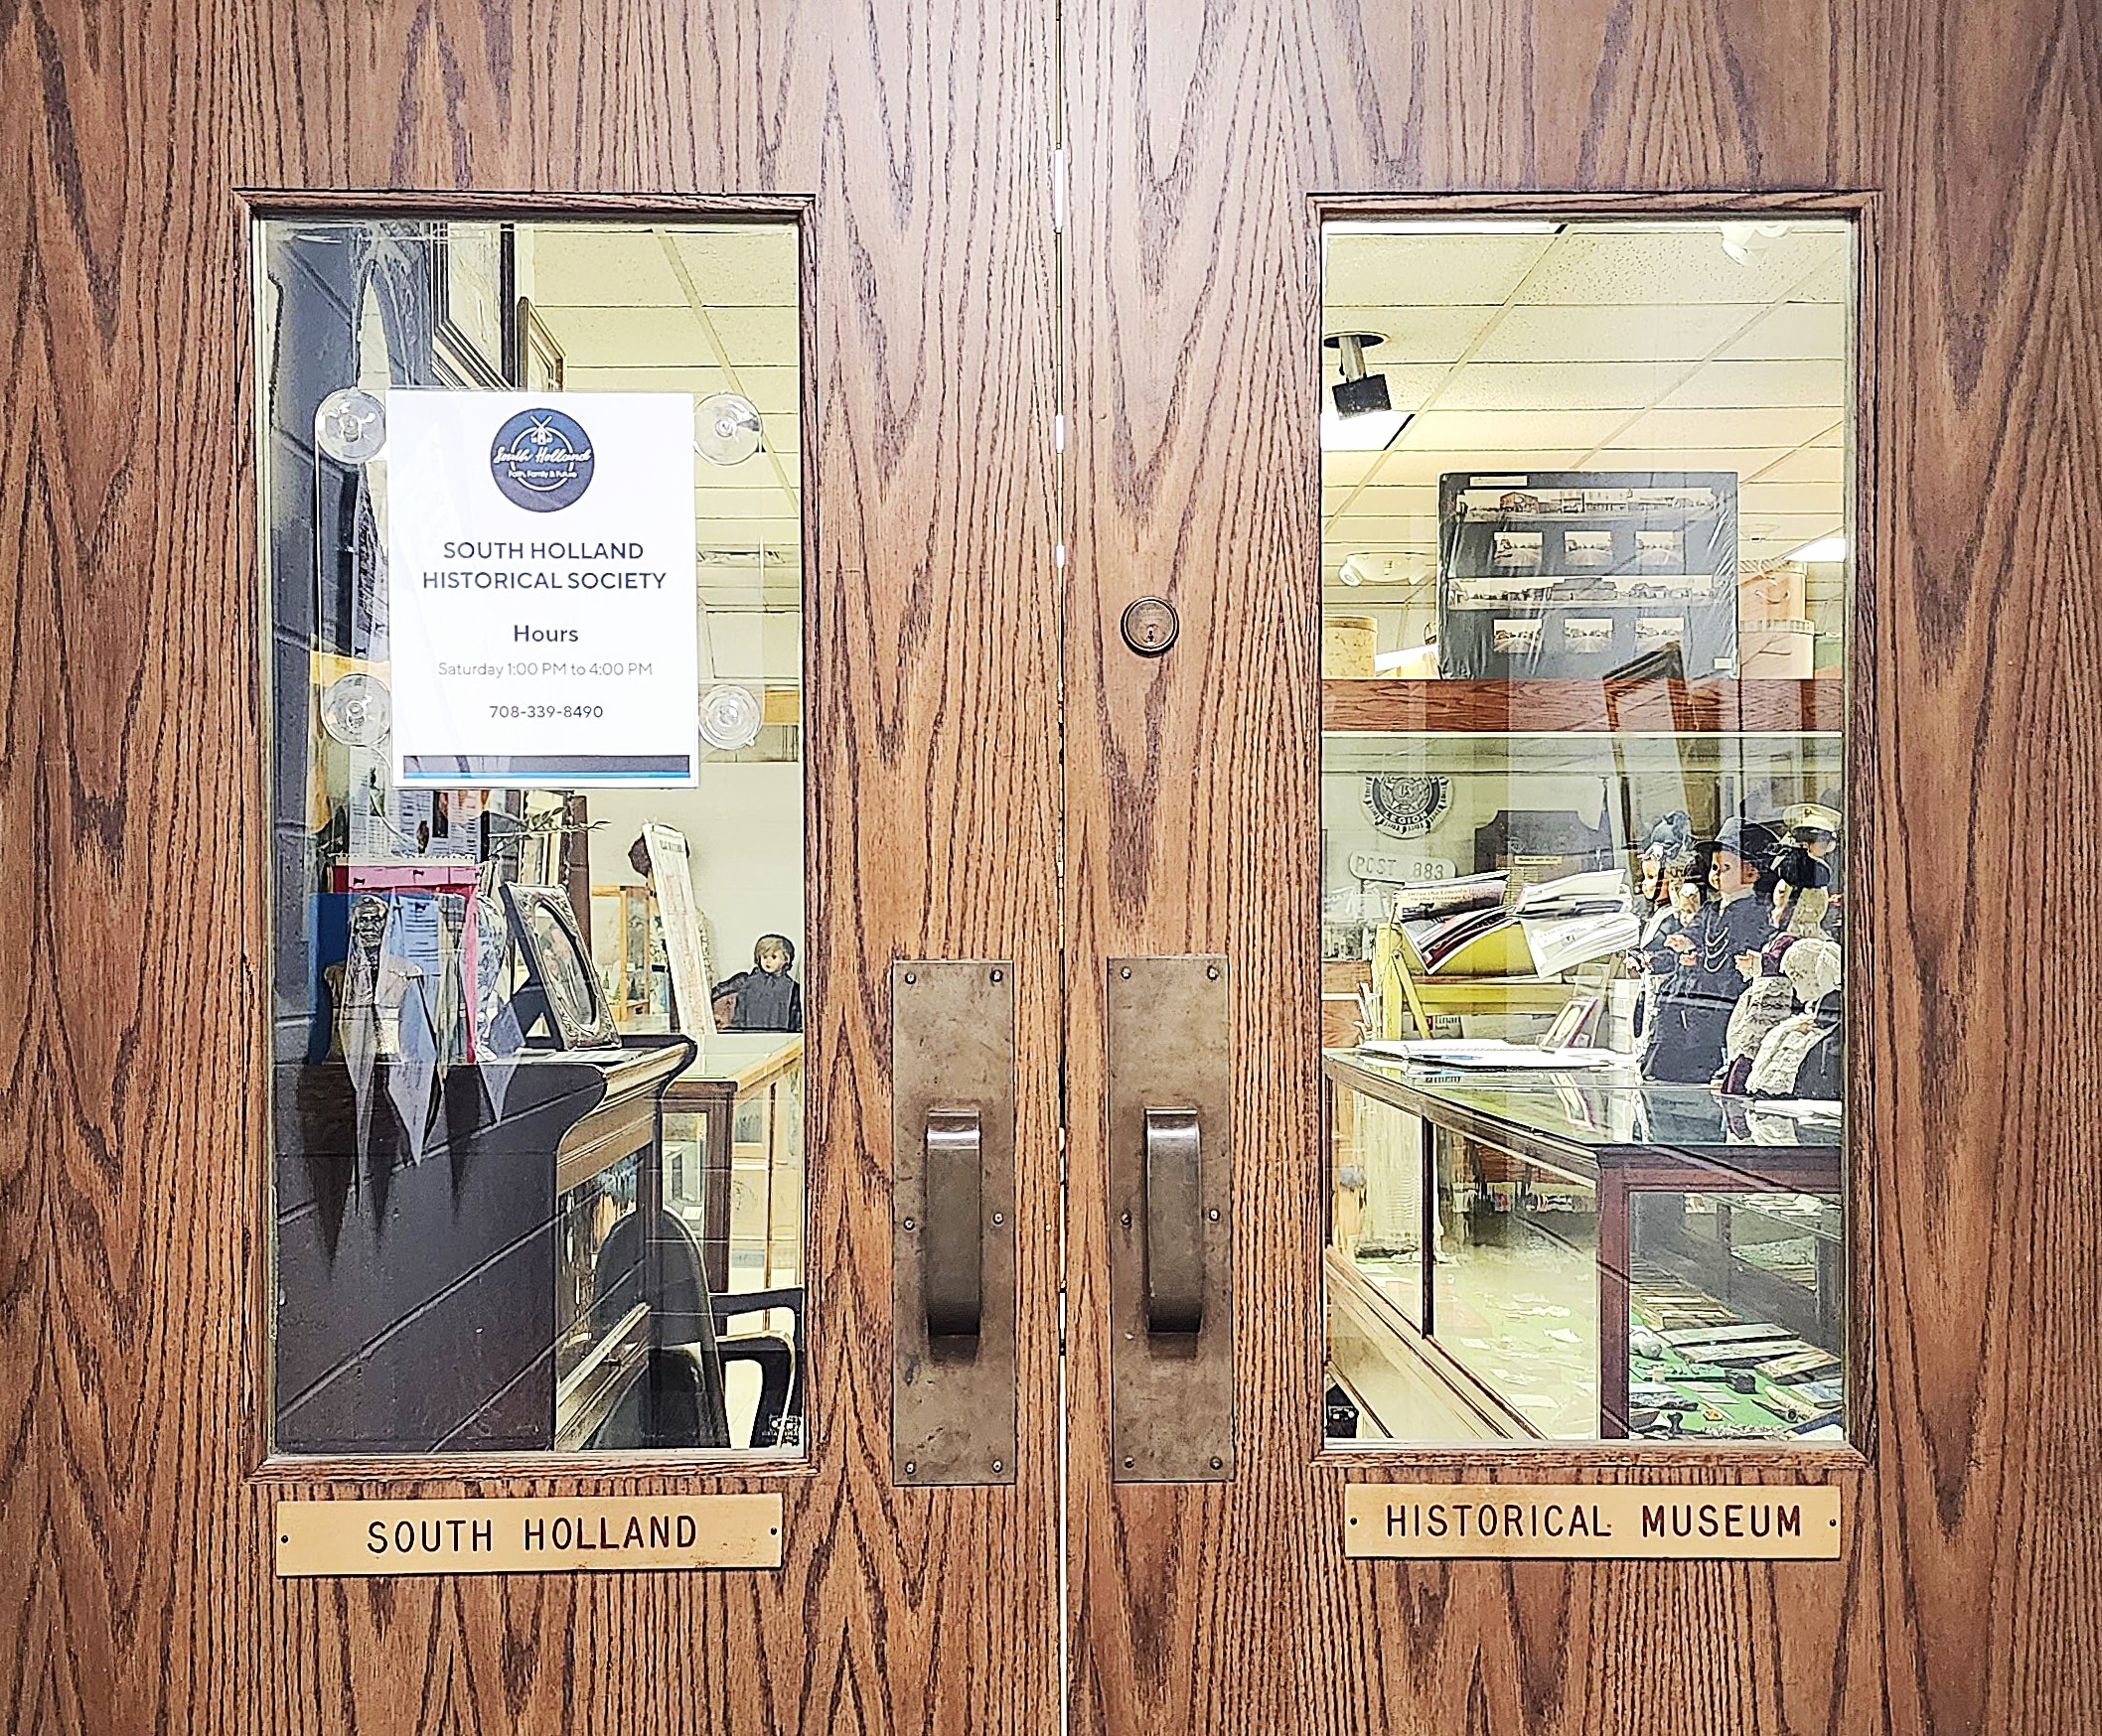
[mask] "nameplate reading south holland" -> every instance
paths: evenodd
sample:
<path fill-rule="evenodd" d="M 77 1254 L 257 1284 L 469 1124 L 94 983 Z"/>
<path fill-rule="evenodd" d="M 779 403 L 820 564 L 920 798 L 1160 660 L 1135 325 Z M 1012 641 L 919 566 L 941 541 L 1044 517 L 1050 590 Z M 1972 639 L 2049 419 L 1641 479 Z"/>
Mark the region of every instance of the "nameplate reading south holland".
<path fill-rule="evenodd" d="M 779 1494 L 694 1497 L 280 1502 L 275 1511 L 276 1565 L 280 1577 L 456 1573 L 779 1567 L 782 1557 L 782 1502 Z"/>

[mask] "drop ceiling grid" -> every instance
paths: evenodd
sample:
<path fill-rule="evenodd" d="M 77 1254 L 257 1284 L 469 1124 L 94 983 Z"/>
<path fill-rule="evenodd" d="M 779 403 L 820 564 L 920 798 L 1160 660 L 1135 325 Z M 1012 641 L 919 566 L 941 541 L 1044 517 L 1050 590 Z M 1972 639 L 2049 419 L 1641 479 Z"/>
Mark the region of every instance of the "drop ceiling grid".
<path fill-rule="evenodd" d="M 1742 263 L 1726 253 L 1719 224 L 1574 226 L 1555 236 L 1520 237 L 1343 234 L 1328 237 L 1324 285 L 1348 300 L 1331 304 L 1323 329 L 1400 333 L 1398 366 L 1384 344 L 1369 361 L 1399 386 L 1394 402 L 1417 416 L 1384 451 L 1323 453 L 1323 579 L 1333 579 L 1350 554 L 1435 556 L 1436 475 L 1465 468 L 1729 469 L 1740 474 L 1746 557 L 1771 557 L 1841 527 L 1844 513 L 1845 287 L 1850 260 L 1844 231 L 1829 225 L 1753 240 L 1756 250 Z M 1460 256 L 1493 239 L 1496 255 L 1480 270 L 1441 267 L 1440 253 Z M 1381 284 L 1408 283 L 1411 306 L 1380 301 Z M 1438 384 L 1425 392 L 1422 380 L 1433 362 L 1445 362 Z M 1658 298 L 1645 304 L 1627 300 L 1631 281 Z M 1477 300 L 1485 286 L 1504 292 L 1494 306 Z M 1394 269 L 1381 262 L 1380 248 L 1396 249 Z"/>
<path fill-rule="evenodd" d="M 754 601 L 783 589 L 775 574 L 797 572 L 801 529 L 799 499 L 800 397 L 797 261 L 792 231 L 779 224 L 681 225 L 535 225 L 530 232 L 530 277 L 534 306 L 564 352 L 564 386 L 583 391 L 679 390 L 701 397 L 723 390 L 742 391 L 761 412 L 765 443 L 761 453 L 732 467 L 696 463 L 695 515 L 697 544 L 705 552 L 766 551 L 766 579 L 703 581 L 718 605 L 741 589 Z"/>

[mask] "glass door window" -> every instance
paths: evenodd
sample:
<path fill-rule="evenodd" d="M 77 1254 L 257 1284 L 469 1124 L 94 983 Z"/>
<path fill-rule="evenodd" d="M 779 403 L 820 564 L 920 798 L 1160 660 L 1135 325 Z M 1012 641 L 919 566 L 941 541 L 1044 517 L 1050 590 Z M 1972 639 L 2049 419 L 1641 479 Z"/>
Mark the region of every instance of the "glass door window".
<path fill-rule="evenodd" d="M 1852 459 L 1854 233 L 1847 221 L 1388 219 L 1332 222 L 1324 230 L 1322 461 L 1322 1017 L 1331 1230 L 1325 1259 L 1330 1436 L 1350 1440 L 1842 1440 L 1847 1427 L 1843 1321 L 1845 665 Z"/>

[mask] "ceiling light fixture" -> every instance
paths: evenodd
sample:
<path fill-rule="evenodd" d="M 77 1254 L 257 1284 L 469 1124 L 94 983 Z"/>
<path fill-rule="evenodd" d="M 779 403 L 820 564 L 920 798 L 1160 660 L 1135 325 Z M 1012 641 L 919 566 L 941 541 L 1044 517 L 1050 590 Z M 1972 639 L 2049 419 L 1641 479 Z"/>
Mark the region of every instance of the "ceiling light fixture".
<path fill-rule="evenodd" d="M 1800 546 L 1784 557 L 1787 562 L 1802 564 L 1840 562 L 1847 558 L 1848 546 L 1844 533 L 1833 533 L 1812 540 Z"/>
<path fill-rule="evenodd" d="M 1384 334 L 1358 332 L 1334 334 L 1323 339 L 1324 348 L 1338 352 L 1341 377 L 1330 393 L 1339 416 L 1348 417 L 1388 411 L 1392 408 L 1387 378 L 1384 374 L 1369 374 L 1366 369 L 1365 351 L 1385 343 Z"/>

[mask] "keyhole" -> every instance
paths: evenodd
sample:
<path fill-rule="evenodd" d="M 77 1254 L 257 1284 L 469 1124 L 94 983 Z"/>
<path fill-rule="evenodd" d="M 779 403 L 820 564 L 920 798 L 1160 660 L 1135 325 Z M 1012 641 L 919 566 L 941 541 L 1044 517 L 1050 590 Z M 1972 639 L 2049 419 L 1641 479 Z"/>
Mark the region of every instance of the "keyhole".
<path fill-rule="evenodd" d="M 1162 597 L 1145 597 L 1133 601 L 1125 611 L 1121 625 L 1123 636 L 1130 650 L 1142 655 L 1160 655 L 1175 643 L 1179 625 L 1173 606 Z"/>

